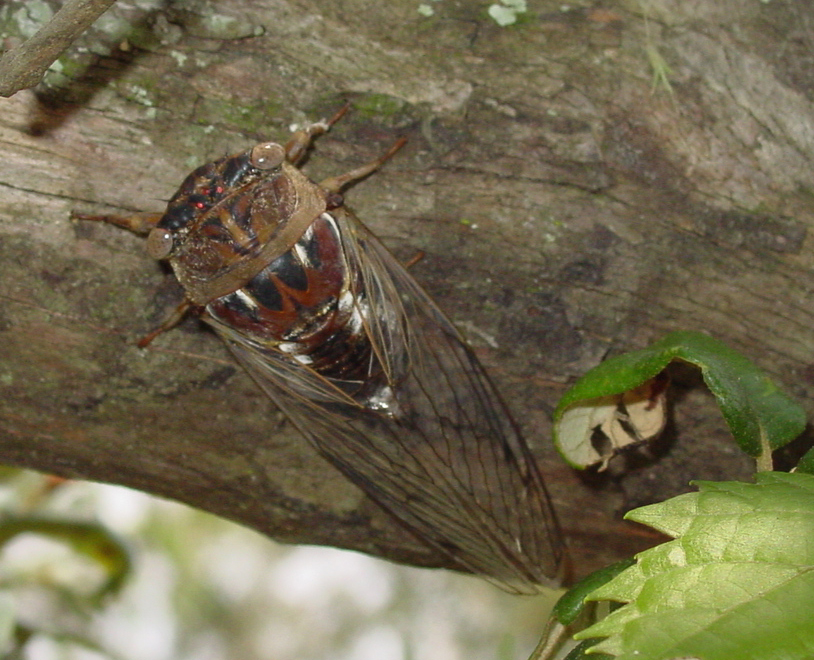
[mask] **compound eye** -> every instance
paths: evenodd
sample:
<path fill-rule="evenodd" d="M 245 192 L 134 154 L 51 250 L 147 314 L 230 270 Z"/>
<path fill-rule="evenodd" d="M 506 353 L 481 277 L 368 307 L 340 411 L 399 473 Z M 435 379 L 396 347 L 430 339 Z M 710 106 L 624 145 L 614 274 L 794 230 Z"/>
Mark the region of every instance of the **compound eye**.
<path fill-rule="evenodd" d="M 278 167 L 285 161 L 285 150 L 280 144 L 272 142 L 260 144 L 252 148 L 250 156 L 250 162 L 253 167 L 262 170 L 270 170 Z"/>
<path fill-rule="evenodd" d="M 159 260 L 167 258 L 173 250 L 174 244 L 173 235 L 169 230 L 155 226 L 150 232 L 147 238 L 147 252 L 153 258 Z"/>

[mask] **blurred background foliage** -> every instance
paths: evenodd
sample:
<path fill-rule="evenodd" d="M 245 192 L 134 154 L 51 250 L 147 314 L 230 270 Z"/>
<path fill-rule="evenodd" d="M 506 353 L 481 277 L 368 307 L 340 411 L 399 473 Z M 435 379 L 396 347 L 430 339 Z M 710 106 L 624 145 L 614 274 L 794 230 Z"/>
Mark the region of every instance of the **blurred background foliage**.
<path fill-rule="evenodd" d="M 0 477 L 0 637 L 3 658 L 27 660 L 328 660 L 493 660 L 527 657 L 543 628 L 552 598 L 515 597 L 502 592 L 476 577 L 399 566 L 352 552 L 308 546 L 284 546 L 234 524 L 190 508 L 124 488 L 85 482 L 65 481 L 32 472 L 3 468 Z"/>

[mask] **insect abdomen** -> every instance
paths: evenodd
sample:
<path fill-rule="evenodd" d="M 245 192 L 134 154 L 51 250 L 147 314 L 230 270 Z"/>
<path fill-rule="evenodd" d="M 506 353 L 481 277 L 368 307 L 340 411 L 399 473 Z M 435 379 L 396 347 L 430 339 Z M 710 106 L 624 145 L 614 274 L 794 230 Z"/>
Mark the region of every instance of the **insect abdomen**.
<path fill-rule="evenodd" d="M 281 353 L 330 380 L 353 398 L 366 398 L 375 382 L 383 375 L 364 328 L 365 293 L 360 282 L 353 281 L 342 251 L 342 238 L 332 217 L 327 212 L 316 220 L 292 249 L 275 259 L 243 287 L 211 302 L 206 309 L 214 319 L 236 330 L 262 348 Z"/>

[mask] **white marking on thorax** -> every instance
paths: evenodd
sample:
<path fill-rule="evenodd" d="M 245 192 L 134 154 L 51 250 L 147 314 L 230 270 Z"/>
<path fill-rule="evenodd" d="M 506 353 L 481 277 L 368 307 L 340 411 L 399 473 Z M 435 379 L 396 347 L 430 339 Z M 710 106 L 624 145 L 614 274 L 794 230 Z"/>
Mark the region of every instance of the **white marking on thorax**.
<path fill-rule="evenodd" d="M 240 299 L 242 303 L 252 310 L 256 310 L 259 306 L 256 300 L 242 289 L 237 289 L 233 294 Z"/>
<path fill-rule="evenodd" d="M 305 248 L 300 242 L 296 242 L 293 249 L 298 259 L 302 265 L 306 268 L 311 268 L 312 264 Z"/>
<path fill-rule="evenodd" d="M 301 346 L 296 342 L 281 342 L 277 344 L 277 348 L 284 353 L 289 355 L 302 365 L 310 365 L 313 361 L 310 355 L 299 353 Z"/>

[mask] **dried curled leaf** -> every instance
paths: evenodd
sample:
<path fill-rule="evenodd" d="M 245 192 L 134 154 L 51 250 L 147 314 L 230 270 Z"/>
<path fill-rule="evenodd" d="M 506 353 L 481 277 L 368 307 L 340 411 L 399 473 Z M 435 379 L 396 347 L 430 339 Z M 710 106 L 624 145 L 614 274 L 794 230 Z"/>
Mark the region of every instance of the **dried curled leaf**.
<path fill-rule="evenodd" d="M 612 402 L 608 397 L 618 397 L 638 387 L 661 372 L 674 358 L 699 366 L 707 386 L 716 398 L 735 440 L 743 451 L 754 457 L 767 457 L 771 451 L 785 445 L 801 433 L 806 423 L 805 410 L 781 390 L 750 360 L 714 338 L 699 332 L 674 332 L 648 347 L 609 359 L 586 374 L 562 397 L 554 416 L 554 442 L 563 457 L 576 467 L 583 468 L 602 460 L 602 453 L 590 448 L 588 430 L 594 422 L 614 428 Z"/>
<path fill-rule="evenodd" d="M 603 470 L 611 458 L 625 448 L 646 442 L 659 436 L 665 426 L 667 398 L 664 379 L 654 378 L 626 392 L 584 401 L 566 410 L 560 419 L 559 426 L 560 437 L 569 437 L 574 444 L 569 460 L 582 466 L 589 466 L 600 463 Z"/>

